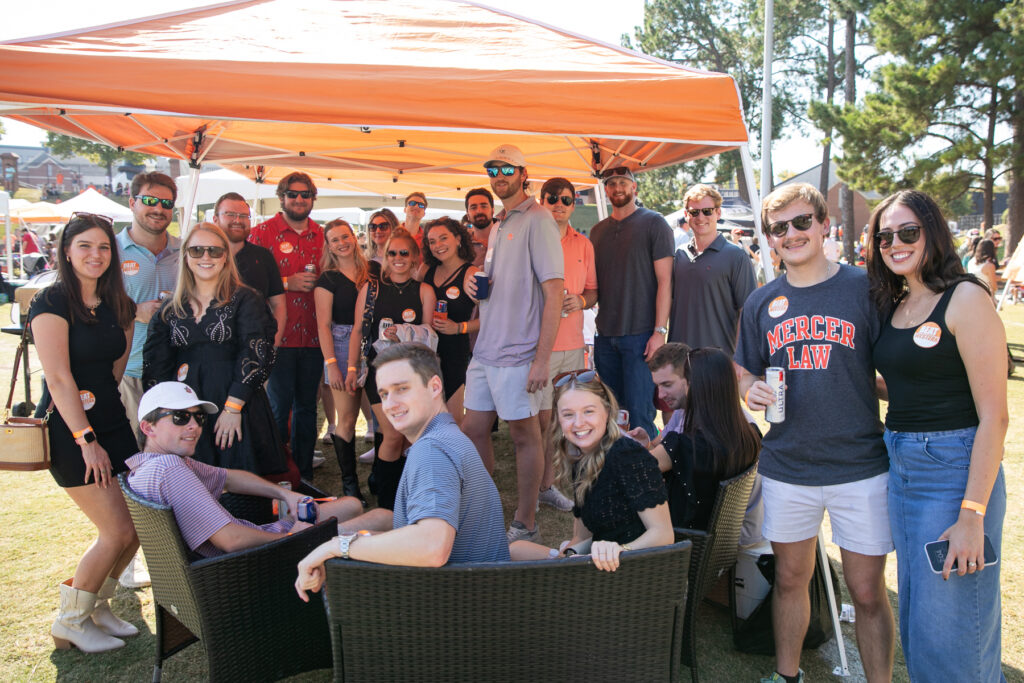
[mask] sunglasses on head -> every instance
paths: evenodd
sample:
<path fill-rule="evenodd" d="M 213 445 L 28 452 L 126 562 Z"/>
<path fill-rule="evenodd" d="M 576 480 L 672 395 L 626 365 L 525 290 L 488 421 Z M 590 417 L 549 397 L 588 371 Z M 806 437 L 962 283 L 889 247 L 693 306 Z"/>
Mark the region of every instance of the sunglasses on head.
<path fill-rule="evenodd" d="M 605 180 L 617 176 L 631 176 L 632 174 L 629 168 L 624 166 L 620 166 L 605 170 L 600 175 L 600 179 Z"/>
<path fill-rule="evenodd" d="M 404 257 L 409 257 L 411 252 L 405 248 L 400 250 L 388 250 L 387 253 L 389 257 L 395 257 L 399 256 Z"/>
<path fill-rule="evenodd" d="M 585 384 L 595 380 L 597 377 L 597 372 L 594 370 L 575 370 L 562 373 L 556 376 L 553 381 L 553 388 L 561 387 L 573 382 L 577 384 Z"/>
<path fill-rule="evenodd" d="M 898 236 L 900 240 L 903 244 L 913 244 L 919 240 L 921 232 L 921 226 L 911 225 L 899 229 L 895 231 L 879 231 L 874 236 L 875 244 L 881 249 L 890 248 L 893 244 L 894 236 Z"/>
<path fill-rule="evenodd" d="M 500 172 L 503 176 L 511 176 L 515 174 L 516 170 L 515 166 L 505 164 L 507 165 L 495 166 L 490 166 L 486 168 L 488 175 L 492 178 L 496 178 Z"/>
<path fill-rule="evenodd" d="M 156 421 L 171 415 L 173 424 L 177 426 L 186 426 L 191 419 L 195 419 L 197 426 L 202 427 L 206 422 L 207 416 L 206 412 L 200 411 L 193 412 L 183 409 L 171 410 L 160 411 L 156 416 Z"/>
<path fill-rule="evenodd" d="M 548 204 L 553 205 L 560 201 L 564 206 L 571 206 L 574 202 L 574 198 L 566 196 L 560 196 L 552 194 L 547 194 L 545 199 Z"/>
<path fill-rule="evenodd" d="M 69 219 L 69 223 L 77 219 L 96 220 L 105 223 L 109 226 L 113 227 L 113 222 L 112 218 L 102 215 L 85 212 L 76 212 L 78 211 L 72 213 Z"/>
<path fill-rule="evenodd" d="M 704 216 L 709 217 L 713 215 L 716 210 L 715 208 L 694 208 L 692 209 L 687 209 L 686 211 L 689 216 L 694 217 L 698 216 L 699 214 L 703 214 Z"/>
<path fill-rule="evenodd" d="M 303 199 L 309 199 L 313 197 L 313 192 L 308 190 L 304 191 L 300 191 L 286 190 L 283 194 L 289 199 L 295 199 L 299 197 Z"/>
<path fill-rule="evenodd" d="M 767 227 L 767 232 L 774 237 L 778 238 L 786 235 L 790 224 L 799 231 L 806 231 L 811 227 L 813 220 L 813 214 L 802 214 L 789 220 L 770 223 Z"/>
<path fill-rule="evenodd" d="M 218 246 L 188 246 L 187 251 L 189 256 L 195 259 L 203 258 L 204 253 L 206 253 L 212 258 L 217 259 L 223 256 L 226 250 L 224 247 Z"/>
<path fill-rule="evenodd" d="M 175 201 L 172 199 L 163 199 L 148 195 L 136 195 L 135 199 L 141 202 L 144 206 L 151 207 L 157 206 L 158 204 L 163 208 L 167 210 L 173 209 Z"/>
<path fill-rule="evenodd" d="M 427 203 L 415 200 L 409 200 L 407 203 L 408 206 L 423 209 L 427 209 Z"/>

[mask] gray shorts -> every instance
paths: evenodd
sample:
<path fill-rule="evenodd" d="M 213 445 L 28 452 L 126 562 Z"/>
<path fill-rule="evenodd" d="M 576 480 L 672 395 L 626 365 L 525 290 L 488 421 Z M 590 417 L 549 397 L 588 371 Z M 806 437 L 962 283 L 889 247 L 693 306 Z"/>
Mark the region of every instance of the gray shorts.
<path fill-rule="evenodd" d="M 507 421 L 524 419 L 537 415 L 540 408 L 541 392 L 528 393 L 526 388 L 530 364 L 511 367 L 501 367 L 484 365 L 474 358 L 467 369 L 464 405 L 465 409 L 483 412 L 495 411 L 500 418 Z"/>

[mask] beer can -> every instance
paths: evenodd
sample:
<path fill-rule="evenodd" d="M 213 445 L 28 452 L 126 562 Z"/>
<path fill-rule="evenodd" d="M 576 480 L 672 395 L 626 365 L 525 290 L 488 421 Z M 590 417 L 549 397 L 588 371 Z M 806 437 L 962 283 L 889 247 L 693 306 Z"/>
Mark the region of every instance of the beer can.
<path fill-rule="evenodd" d="M 283 499 L 273 501 L 274 513 L 278 515 L 278 519 L 287 519 L 288 515 L 288 503 Z M 279 487 L 289 490 L 293 488 L 289 481 L 282 481 L 277 483 Z"/>
<path fill-rule="evenodd" d="M 315 273 L 316 271 L 316 267 L 314 264 L 310 263 L 311 264 L 307 264 L 304 268 L 305 273 Z"/>
<path fill-rule="evenodd" d="M 564 305 L 564 300 L 567 296 L 568 298 L 569 293 L 567 289 L 563 289 L 563 303 Z M 561 312 L 561 318 L 567 318 L 569 314 L 565 312 L 563 307 L 563 309 Z"/>
<path fill-rule="evenodd" d="M 616 420 L 616 424 L 623 430 L 628 430 L 629 426 L 629 420 L 630 416 L 628 410 L 620 409 L 617 414 Z"/>
<path fill-rule="evenodd" d="M 765 372 L 765 380 L 774 393 L 775 402 L 768 405 L 765 411 L 765 418 L 768 423 L 782 423 L 785 419 L 785 372 L 783 368 L 779 367 L 768 367 Z"/>
<path fill-rule="evenodd" d="M 306 496 L 298 501 L 297 506 L 297 519 L 300 521 L 315 524 L 318 518 L 318 505 L 312 497 Z"/>
<path fill-rule="evenodd" d="M 436 303 L 435 313 L 434 318 L 438 320 L 445 321 L 448 319 L 448 302 L 443 300 L 438 300 Z"/>

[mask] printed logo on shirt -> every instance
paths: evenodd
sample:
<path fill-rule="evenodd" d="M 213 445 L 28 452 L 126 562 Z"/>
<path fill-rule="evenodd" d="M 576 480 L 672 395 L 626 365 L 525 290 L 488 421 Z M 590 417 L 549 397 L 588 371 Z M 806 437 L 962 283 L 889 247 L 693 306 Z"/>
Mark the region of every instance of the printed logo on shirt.
<path fill-rule="evenodd" d="M 768 308 L 769 315 L 773 318 L 777 318 L 783 315 L 788 309 L 788 299 L 784 296 L 780 296 L 772 300 Z"/>
<path fill-rule="evenodd" d="M 773 355 L 785 347 L 786 355 L 784 366 L 789 370 L 812 369 L 825 369 L 829 367 L 831 351 L 834 343 L 855 350 L 856 327 L 853 323 L 831 316 L 813 315 L 790 318 L 780 322 L 766 334 L 769 345 L 769 354 Z M 796 345 L 803 341 L 821 341 L 829 343 Z"/>
<path fill-rule="evenodd" d="M 507 240 L 509 241 L 513 240 L 514 236 L 514 234 L 512 233 L 508 233 L 506 237 Z"/>
<path fill-rule="evenodd" d="M 922 348 L 931 348 L 937 345 L 941 338 L 941 329 L 937 323 L 932 322 L 928 322 L 919 326 L 912 337 L 915 344 Z"/>
<path fill-rule="evenodd" d="M 140 266 L 138 262 L 133 260 L 126 260 L 121 265 L 122 273 L 126 276 L 134 276 L 138 274 L 140 270 Z"/>
<path fill-rule="evenodd" d="M 93 408 L 96 403 L 96 398 L 94 394 L 87 390 L 82 390 L 80 393 L 80 398 L 83 409 L 87 411 Z"/>
<path fill-rule="evenodd" d="M 456 286 L 451 286 L 446 290 L 445 294 L 447 298 L 453 300 L 458 298 L 460 291 Z"/>
<path fill-rule="evenodd" d="M 294 246 L 290 242 L 284 241 L 279 244 L 279 249 L 282 253 L 286 254 L 290 254 L 294 250 Z"/>
<path fill-rule="evenodd" d="M 188 374 L 189 366 L 187 363 L 184 363 L 179 366 L 177 373 L 177 381 L 184 382 Z"/>
<path fill-rule="evenodd" d="M 414 310 L 410 308 L 408 308 L 402 311 L 402 319 L 407 323 L 411 323 L 415 320 L 416 314 Z"/>

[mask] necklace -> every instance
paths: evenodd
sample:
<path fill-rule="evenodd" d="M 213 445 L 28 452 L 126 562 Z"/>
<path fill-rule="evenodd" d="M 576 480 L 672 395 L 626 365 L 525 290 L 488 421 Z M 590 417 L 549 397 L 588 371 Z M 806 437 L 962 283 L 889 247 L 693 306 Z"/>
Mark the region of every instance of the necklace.
<path fill-rule="evenodd" d="M 909 291 L 902 303 L 903 307 L 903 312 L 904 324 L 909 327 L 917 320 L 920 315 L 922 308 L 927 308 L 930 312 L 930 304 L 934 298 L 935 294 L 929 291 L 927 294 L 922 295 L 915 301 L 911 304 Z M 926 306 L 921 306 L 923 301 Z"/>
<path fill-rule="evenodd" d="M 96 311 L 98 307 L 102 304 L 102 298 L 97 297 L 96 303 L 91 305 L 87 304 L 86 305 L 87 310 L 94 316 L 96 315 Z"/>
<path fill-rule="evenodd" d="M 392 286 L 397 290 L 400 296 L 404 295 L 405 288 L 406 290 L 409 284 L 416 281 L 411 277 L 402 283 L 398 283 L 393 280 L 390 281 Z"/>

